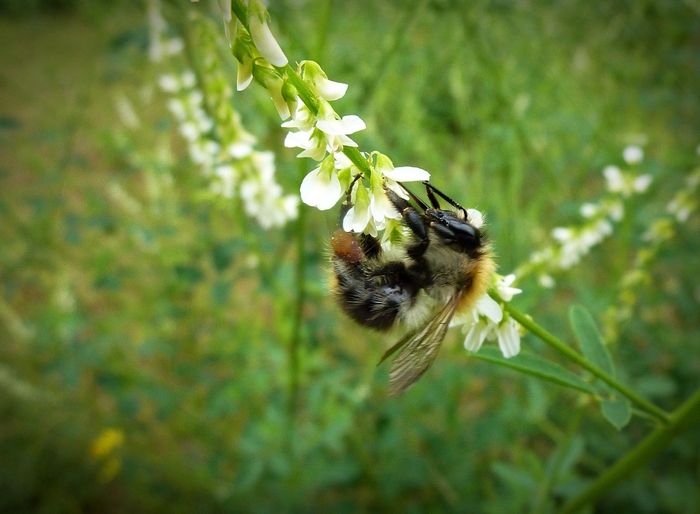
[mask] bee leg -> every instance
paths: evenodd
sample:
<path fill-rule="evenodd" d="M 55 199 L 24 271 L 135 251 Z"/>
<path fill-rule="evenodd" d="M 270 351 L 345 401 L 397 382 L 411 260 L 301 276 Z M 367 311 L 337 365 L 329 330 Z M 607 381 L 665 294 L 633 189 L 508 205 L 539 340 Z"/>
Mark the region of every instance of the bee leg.
<path fill-rule="evenodd" d="M 353 206 L 351 195 L 352 195 L 352 190 L 355 185 L 362 177 L 362 173 L 358 173 L 354 178 L 348 187 L 345 192 L 345 201 L 341 205 L 339 212 L 339 225 L 342 229 L 344 219 L 348 212 Z"/>
<path fill-rule="evenodd" d="M 411 206 L 409 202 L 399 196 L 392 190 L 386 189 L 387 196 L 396 209 L 400 212 L 406 224 L 416 237 L 416 242 L 408 246 L 406 250 L 408 255 L 415 260 L 419 260 L 423 255 L 427 249 L 429 244 L 429 238 L 425 220 L 423 216 Z"/>

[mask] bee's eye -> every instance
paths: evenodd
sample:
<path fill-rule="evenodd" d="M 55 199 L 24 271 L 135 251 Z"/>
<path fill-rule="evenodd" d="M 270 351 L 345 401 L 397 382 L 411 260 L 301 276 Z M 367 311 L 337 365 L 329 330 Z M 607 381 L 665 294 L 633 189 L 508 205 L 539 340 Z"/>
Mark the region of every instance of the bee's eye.
<path fill-rule="evenodd" d="M 455 235 L 455 239 L 466 246 L 473 246 L 478 244 L 479 240 L 479 234 L 477 230 L 472 226 L 466 223 L 452 223 L 450 228 L 451 228 Z"/>
<path fill-rule="evenodd" d="M 435 217 L 438 222 L 432 224 L 434 231 L 448 242 L 454 243 L 465 249 L 472 249 L 480 246 L 480 232 L 470 224 L 455 217 L 448 217 L 441 213 Z"/>

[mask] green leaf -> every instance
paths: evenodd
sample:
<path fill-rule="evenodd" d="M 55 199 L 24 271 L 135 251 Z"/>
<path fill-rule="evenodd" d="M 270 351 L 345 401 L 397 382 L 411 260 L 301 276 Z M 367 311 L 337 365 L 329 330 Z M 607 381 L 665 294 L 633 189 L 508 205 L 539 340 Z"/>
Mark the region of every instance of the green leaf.
<path fill-rule="evenodd" d="M 534 491 L 538 485 L 538 481 L 529 473 L 525 471 L 504 463 L 496 462 L 491 465 L 494 474 L 513 487 L 518 488 L 522 488 L 529 491 Z"/>
<path fill-rule="evenodd" d="M 594 394 L 595 390 L 587 383 L 578 376 L 559 365 L 544 359 L 536 355 L 523 352 L 514 357 L 508 359 L 502 356 L 501 352 L 495 348 L 483 348 L 477 353 L 471 353 L 471 355 L 477 358 L 513 369 L 532 376 L 563 386 L 575 389 L 588 394 Z"/>
<path fill-rule="evenodd" d="M 631 418 L 631 406 L 629 400 L 619 396 L 618 398 L 606 400 L 601 400 L 601 406 L 604 417 L 619 430 L 628 424 Z"/>
<path fill-rule="evenodd" d="M 577 340 L 584 356 L 593 364 L 612 377 L 616 376 L 612 359 L 604 341 L 596 326 L 594 319 L 585 307 L 578 305 L 573 305 L 570 311 L 570 321 Z"/>

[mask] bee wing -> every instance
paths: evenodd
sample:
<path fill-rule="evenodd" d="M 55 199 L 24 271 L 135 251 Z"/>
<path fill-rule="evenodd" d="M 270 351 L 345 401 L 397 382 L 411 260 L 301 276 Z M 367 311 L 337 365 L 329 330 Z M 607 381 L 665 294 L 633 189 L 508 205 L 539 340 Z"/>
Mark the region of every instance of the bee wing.
<path fill-rule="evenodd" d="M 399 344 L 404 346 L 393 361 L 390 373 L 389 388 L 389 395 L 396 396 L 406 391 L 424 374 L 434 361 L 443 341 L 450 322 L 459 304 L 460 296 L 458 295 L 451 298 L 425 326 L 407 340 L 403 339 L 388 352 L 394 351 Z"/>

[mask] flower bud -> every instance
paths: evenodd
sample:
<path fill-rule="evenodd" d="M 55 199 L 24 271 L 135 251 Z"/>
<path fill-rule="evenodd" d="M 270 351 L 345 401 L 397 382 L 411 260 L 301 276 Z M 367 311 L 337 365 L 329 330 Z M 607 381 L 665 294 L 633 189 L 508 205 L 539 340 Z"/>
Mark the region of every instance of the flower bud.
<path fill-rule="evenodd" d="M 316 62 L 312 61 L 305 61 L 300 65 L 303 66 L 302 76 L 305 82 L 321 97 L 328 101 L 336 100 L 344 96 L 345 92 L 347 91 L 348 85 L 343 83 L 332 81 L 328 79 L 326 74 Z"/>
<path fill-rule="evenodd" d="M 247 88 L 253 78 L 253 66 L 254 48 L 252 45 L 252 41 L 248 35 L 241 31 L 241 37 L 237 37 L 233 42 L 231 49 L 232 55 L 239 61 L 237 77 L 237 90 L 241 91 Z"/>
<path fill-rule="evenodd" d="M 262 64 L 260 58 L 253 63 L 253 76 L 255 80 L 265 87 L 268 91 L 279 114 L 282 120 L 285 120 L 291 116 L 289 107 L 282 93 L 284 82 L 282 78 L 276 70 L 267 64 Z"/>
<path fill-rule="evenodd" d="M 261 0 L 250 0 L 248 7 L 248 22 L 252 39 L 261 55 L 269 62 L 274 65 L 280 67 L 284 66 L 289 62 L 281 48 L 269 29 L 268 22 L 269 16 L 267 11 Z"/>

